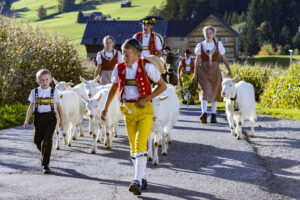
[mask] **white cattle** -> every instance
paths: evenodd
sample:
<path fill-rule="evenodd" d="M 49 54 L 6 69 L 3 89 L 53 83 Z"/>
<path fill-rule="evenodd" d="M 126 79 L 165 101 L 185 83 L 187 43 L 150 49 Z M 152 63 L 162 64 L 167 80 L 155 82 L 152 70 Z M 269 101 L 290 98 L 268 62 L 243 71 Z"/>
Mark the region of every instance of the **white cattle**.
<path fill-rule="evenodd" d="M 78 95 L 73 91 L 61 91 L 60 93 L 59 91 L 60 103 L 62 108 L 63 122 L 64 129 L 62 130 L 63 132 L 64 144 L 70 146 L 72 145 L 72 136 L 76 130 L 76 126 L 81 123 L 80 111 L 79 109 L 80 99 Z M 56 149 L 60 149 L 60 131 L 58 127 L 59 121 L 60 120 L 59 115 L 57 115 L 58 121 L 57 119 L 58 122 L 56 127 L 57 139 Z"/>
<path fill-rule="evenodd" d="M 161 94 L 153 99 L 152 100 L 152 104 L 154 112 L 151 132 L 148 141 L 148 159 L 151 160 L 153 159 L 152 164 L 155 165 L 159 164 L 158 157 L 158 147 L 161 141 L 162 143 L 162 155 L 167 155 L 168 144 L 171 142 L 171 138 L 170 131 L 175 124 L 177 120 L 179 113 L 180 104 L 179 99 L 173 86 L 167 83 L 167 89 Z M 152 149 L 153 143 L 154 138 L 154 154 Z"/>
<path fill-rule="evenodd" d="M 116 135 L 118 123 L 121 115 L 120 106 L 120 104 L 116 95 L 111 103 L 107 113 L 106 116 L 106 120 L 104 121 L 100 118 L 102 109 L 103 111 L 108 94 L 109 90 L 108 89 L 104 89 L 100 91 L 91 99 L 86 99 L 87 105 L 88 115 L 90 119 L 92 127 L 91 132 L 92 130 L 93 140 L 93 145 L 91 153 L 96 153 L 97 145 L 97 141 L 102 141 L 104 133 L 105 133 L 104 143 L 107 147 L 108 149 L 112 149 L 112 136 L 113 132 Z M 96 129 L 98 128 L 97 135 L 96 133 Z"/>
<path fill-rule="evenodd" d="M 240 139 L 240 135 L 242 131 L 242 125 L 245 119 L 249 119 L 251 123 L 251 136 L 254 136 L 254 124 L 256 120 L 256 107 L 254 87 L 250 84 L 243 81 L 237 82 L 238 77 L 234 78 L 236 79 L 224 78 L 221 86 L 223 87 L 221 95 L 223 96 L 226 103 L 226 112 L 230 127 L 232 136 L 233 134 L 238 139 Z M 235 129 L 234 121 L 236 125 Z"/>

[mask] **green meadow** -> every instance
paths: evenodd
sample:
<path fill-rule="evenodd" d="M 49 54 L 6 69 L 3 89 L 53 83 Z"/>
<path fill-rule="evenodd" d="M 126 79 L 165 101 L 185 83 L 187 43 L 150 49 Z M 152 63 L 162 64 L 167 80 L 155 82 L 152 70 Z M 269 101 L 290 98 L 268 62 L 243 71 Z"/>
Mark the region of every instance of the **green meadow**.
<path fill-rule="evenodd" d="M 79 4 L 82 2 L 80 0 L 76 0 L 77 7 L 74 11 L 65 13 L 58 13 L 56 0 L 19 0 L 12 4 L 12 8 L 15 10 L 17 18 L 21 19 L 23 23 L 27 22 L 36 27 L 40 26 L 46 30 L 50 34 L 54 34 L 54 33 L 68 37 L 72 39 L 76 48 L 80 53 L 81 55 L 86 56 L 86 52 L 84 46 L 80 44 L 85 28 L 86 24 L 79 24 L 76 22 L 78 13 L 80 11 L 88 13 L 89 12 L 101 12 L 105 15 L 110 15 L 114 18 L 122 20 L 137 20 L 142 18 L 148 15 L 153 5 L 160 6 L 163 0 L 131 0 L 132 7 L 128 8 L 121 8 L 121 1 L 88 0 L 84 5 Z M 37 15 L 37 8 L 42 5 L 47 9 L 48 18 L 40 21 Z"/>

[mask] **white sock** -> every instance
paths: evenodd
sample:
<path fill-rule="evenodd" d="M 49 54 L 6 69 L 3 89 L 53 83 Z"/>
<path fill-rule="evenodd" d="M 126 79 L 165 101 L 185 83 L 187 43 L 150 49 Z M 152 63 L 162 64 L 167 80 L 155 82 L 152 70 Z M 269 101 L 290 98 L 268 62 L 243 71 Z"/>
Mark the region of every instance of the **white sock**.
<path fill-rule="evenodd" d="M 143 156 L 142 159 L 142 167 L 143 167 L 142 171 L 143 173 L 142 178 L 146 180 L 146 175 L 147 161 L 147 159 L 148 161 L 147 156 Z"/>
<path fill-rule="evenodd" d="M 214 114 L 216 114 L 217 106 L 218 102 L 211 102 L 211 112 Z"/>
<path fill-rule="evenodd" d="M 146 153 L 148 152 L 143 152 L 141 153 L 136 154 L 136 160 L 135 164 L 136 162 L 135 169 L 135 179 L 133 179 L 139 181 L 140 185 L 142 185 L 142 178 L 145 178 L 146 177 L 145 173 L 147 161 L 147 156 L 144 156 L 145 153 Z"/>
<path fill-rule="evenodd" d="M 207 113 L 207 108 L 208 102 L 206 100 L 202 100 L 201 106 L 202 110 L 202 114 L 205 113 Z"/>
<path fill-rule="evenodd" d="M 133 165 L 135 166 L 136 164 L 136 159 L 134 155 L 132 154 L 130 154 L 130 157 Z"/>

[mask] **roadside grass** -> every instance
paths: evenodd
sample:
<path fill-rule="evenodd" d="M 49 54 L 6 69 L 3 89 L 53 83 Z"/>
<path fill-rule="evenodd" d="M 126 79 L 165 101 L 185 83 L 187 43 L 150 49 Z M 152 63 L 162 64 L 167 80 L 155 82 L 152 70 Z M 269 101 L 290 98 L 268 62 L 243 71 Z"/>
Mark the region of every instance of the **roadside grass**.
<path fill-rule="evenodd" d="M 272 56 L 259 56 L 251 57 L 244 59 L 239 59 L 238 62 L 241 63 L 246 63 L 252 65 L 267 65 L 271 67 L 275 67 L 286 68 L 290 66 L 290 56 L 288 55 L 276 55 Z M 298 55 L 293 55 L 293 62 L 300 62 L 300 56 Z"/>
<path fill-rule="evenodd" d="M 3 129 L 18 126 L 23 125 L 26 116 L 27 110 L 29 103 L 13 103 L 11 104 L 0 104 L 0 129 Z M 34 121 L 33 120 L 33 118 L 31 118 L 30 122 Z"/>

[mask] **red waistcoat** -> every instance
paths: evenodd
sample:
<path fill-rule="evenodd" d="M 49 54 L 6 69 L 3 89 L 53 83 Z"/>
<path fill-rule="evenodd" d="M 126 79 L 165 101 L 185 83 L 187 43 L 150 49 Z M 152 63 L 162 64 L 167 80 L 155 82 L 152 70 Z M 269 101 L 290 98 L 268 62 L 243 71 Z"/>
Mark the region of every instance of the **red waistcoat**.
<path fill-rule="evenodd" d="M 182 72 L 185 73 L 186 71 L 186 64 L 185 60 L 186 62 L 186 57 L 184 57 L 181 62 L 183 63 L 181 63 L 182 65 Z M 190 72 L 193 72 L 194 70 L 194 62 L 192 58 L 189 59 L 191 59 L 190 66 Z"/>
<path fill-rule="evenodd" d="M 156 55 L 157 53 L 156 48 L 155 35 L 152 31 L 150 34 L 149 46 L 148 47 L 150 51 L 151 56 L 152 55 Z M 143 32 L 138 32 L 136 35 L 136 39 L 140 41 L 142 45 L 143 43 Z"/>
<path fill-rule="evenodd" d="M 144 97 L 151 93 L 152 91 L 151 84 L 149 78 L 146 73 L 145 68 L 146 63 L 149 63 L 145 60 L 139 59 L 138 62 L 138 66 L 135 79 L 137 84 L 137 86 L 139 93 L 140 97 Z M 124 89 L 126 81 L 126 66 L 125 62 L 122 62 L 118 64 L 118 89 L 119 93 L 118 96 L 120 100 L 122 100 L 122 96 Z"/>

